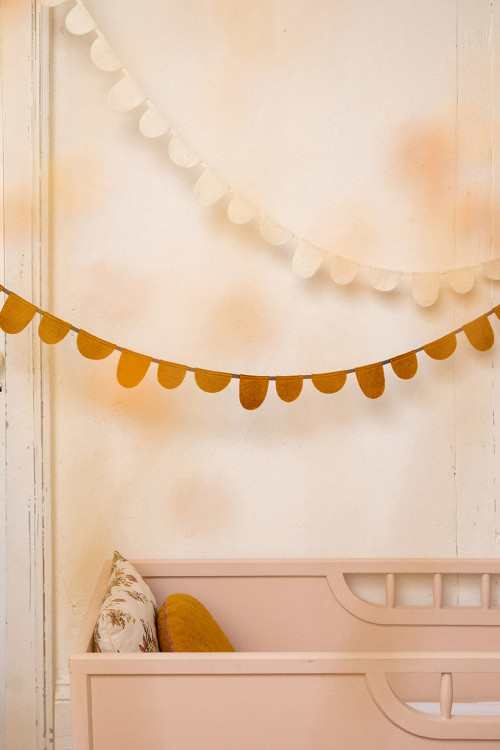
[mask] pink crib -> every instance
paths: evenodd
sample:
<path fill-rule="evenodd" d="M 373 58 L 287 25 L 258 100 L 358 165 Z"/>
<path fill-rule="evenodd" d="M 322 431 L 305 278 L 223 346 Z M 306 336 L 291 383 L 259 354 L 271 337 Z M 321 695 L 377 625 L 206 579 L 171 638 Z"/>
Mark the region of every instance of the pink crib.
<path fill-rule="evenodd" d="M 172 592 L 190 593 L 205 604 L 233 643 L 237 653 L 93 654 L 92 633 L 109 576 L 110 561 L 105 564 L 70 660 L 73 737 L 73 750 L 142 750 L 148 748 L 179 750 L 434 750 L 438 748 L 488 750 L 500 742 L 500 716 L 492 713 L 500 704 L 500 607 L 492 605 L 492 589 L 500 578 L 500 562 L 492 560 L 347 560 L 133 561 L 160 603 Z M 477 606 L 449 605 L 446 587 L 459 576 L 473 580 L 478 590 Z M 353 592 L 357 576 L 383 578 L 385 594 L 383 604 L 368 603 Z M 430 583 L 430 602 L 419 606 L 400 603 L 401 585 L 411 579 Z M 470 715 L 461 715 L 457 708 L 464 705 Z"/>

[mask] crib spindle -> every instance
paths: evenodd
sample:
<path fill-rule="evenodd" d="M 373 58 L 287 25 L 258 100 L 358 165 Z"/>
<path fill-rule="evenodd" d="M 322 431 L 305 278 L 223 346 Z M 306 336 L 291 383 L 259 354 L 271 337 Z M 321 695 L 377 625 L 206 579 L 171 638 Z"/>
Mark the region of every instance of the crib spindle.
<path fill-rule="evenodd" d="M 386 606 L 390 608 L 395 608 L 395 573 L 387 573 L 386 576 L 386 580 L 385 584 L 386 590 Z"/>
<path fill-rule="evenodd" d="M 443 604 L 443 581 L 442 574 L 436 573 L 433 578 L 433 599 L 435 608 L 442 608 Z"/>
<path fill-rule="evenodd" d="M 490 608 L 491 598 L 491 581 L 490 574 L 486 573 L 482 574 L 481 581 L 481 600 L 482 608 L 486 609 Z"/>
<path fill-rule="evenodd" d="M 451 673 L 441 673 L 440 690 L 440 711 L 442 719 L 450 719 L 452 711 L 453 697 L 453 682 Z"/>

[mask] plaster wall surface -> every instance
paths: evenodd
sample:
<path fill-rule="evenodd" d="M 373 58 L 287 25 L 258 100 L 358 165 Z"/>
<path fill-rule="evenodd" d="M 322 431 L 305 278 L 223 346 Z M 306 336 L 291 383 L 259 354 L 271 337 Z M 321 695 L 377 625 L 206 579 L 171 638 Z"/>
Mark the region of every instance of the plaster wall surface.
<path fill-rule="evenodd" d="M 264 405 L 254 413 L 241 409 L 236 380 L 220 394 L 203 394 L 189 372 L 180 388 L 168 392 L 158 385 L 154 366 L 139 386 L 127 391 L 116 382 L 117 353 L 100 363 L 82 359 L 70 337 L 53 348 L 51 371 L 52 470 L 56 671 L 60 748 L 64 747 L 68 655 L 103 560 L 116 549 L 129 558 L 495 556 L 498 552 L 498 383 L 497 350 L 479 354 L 460 335 L 456 355 L 441 363 L 420 354 L 417 377 L 402 382 L 386 367 L 386 393 L 375 402 L 364 397 L 352 375 L 340 393 L 325 397 L 307 381 L 297 402 L 280 402 L 272 385 Z M 490 2 L 400 2 L 269 0 L 162 3 L 157 0 L 88 0 L 87 7 L 131 74 L 181 137 L 238 191 L 299 236 L 354 261 L 410 271 L 440 270 L 487 260 L 498 254 L 499 215 L 493 156 L 498 139 L 498 60 L 495 56 L 496 20 Z M 371 290 L 363 273 L 347 288 L 334 285 L 325 267 L 310 281 L 291 273 L 292 248 L 266 246 L 254 228 L 228 223 L 226 198 L 212 208 L 199 208 L 192 191 L 200 169 L 182 170 L 169 161 L 166 136 L 150 141 L 137 132 L 140 109 L 123 115 L 106 107 L 106 93 L 120 76 L 96 70 L 89 61 L 89 37 L 72 37 L 64 27 L 67 4 L 51 12 L 51 312 L 118 345 L 174 362 L 237 373 L 288 374 L 331 371 L 371 363 L 408 351 L 449 332 L 498 304 L 498 287 L 482 279 L 468 295 L 459 296 L 444 288 L 437 303 L 427 310 L 414 304 L 406 281 L 387 295 Z"/>

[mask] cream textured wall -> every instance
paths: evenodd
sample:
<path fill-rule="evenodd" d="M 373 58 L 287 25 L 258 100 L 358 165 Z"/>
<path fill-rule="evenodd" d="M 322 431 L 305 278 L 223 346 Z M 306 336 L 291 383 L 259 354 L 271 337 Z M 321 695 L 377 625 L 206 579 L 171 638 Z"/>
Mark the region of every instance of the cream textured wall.
<path fill-rule="evenodd" d="M 102 562 L 116 548 L 128 557 L 196 557 L 493 556 L 498 553 L 498 473 L 498 348 L 481 355 L 460 338 L 455 357 L 438 363 L 420 354 L 418 376 L 405 383 L 386 370 L 386 394 L 374 403 L 363 396 L 352 376 L 340 394 L 324 397 L 308 381 L 295 404 L 280 402 L 272 385 L 264 405 L 252 414 L 241 409 L 235 382 L 219 395 L 202 394 L 189 374 L 180 389 L 168 393 L 157 384 L 154 367 L 139 387 L 126 391 L 115 382 L 116 354 L 101 362 L 84 361 L 69 338 L 53 349 L 52 392 L 56 678 L 61 705 L 67 697 L 67 658 Z M 354 260 L 409 270 L 441 269 L 493 258 L 499 215 L 492 180 L 492 152 L 499 136 L 492 123 L 499 61 L 492 59 L 496 31 L 489 2 L 328 0 L 261 0 L 164 3 L 154 0 L 89 0 L 87 6 L 131 73 L 184 139 L 234 186 L 294 232 Z M 308 282 L 292 274 L 290 248 L 272 248 L 262 243 L 254 229 L 230 225 L 225 216 L 226 201 L 202 210 L 191 196 L 198 168 L 185 172 L 168 161 L 166 138 L 149 142 L 137 132 L 138 111 L 120 115 L 106 107 L 106 93 L 118 76 L 97 71 L 89 61 L 89 37 L 71 37 L 63 26 L 67 5 L 52 11 L 52 177 L 51 292 L 53 313 L 119 345 L 173 361 L 234 372 L 294 374 L 347 368 L 397 355 L 444 334 L 498 304 L 498 287 L 484 281 L 463 298 L 446 290 L 430 310 L 416 307 L 405 284 L 385 296 L 370 289 L 363 279 L 345 288 L 334 286 L 325 269 Z"/>

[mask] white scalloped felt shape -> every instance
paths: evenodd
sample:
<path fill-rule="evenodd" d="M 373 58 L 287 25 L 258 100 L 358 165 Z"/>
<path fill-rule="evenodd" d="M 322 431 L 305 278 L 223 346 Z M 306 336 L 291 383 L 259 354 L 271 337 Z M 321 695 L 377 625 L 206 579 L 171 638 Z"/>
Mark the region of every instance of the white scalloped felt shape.
<path fill-rule="evenodd" d="M 93 64 L 99 69 L 107 72 L 111 72 L 119 70 L 123 67 L 121 61 L 107 41 L 102 35 L 101 35 L 96 38 L 91 47 L 90 54 Z"/>
<path fill-rule="evenodd" d="M 248 223 L 255 216 L 256 212 L 255 207 L 240 195 L 236 193 L 228 205 L 227 214 L 230 221 L 235 224 L 240 225 Z"/>
<path fill-rule="evenodd" d="M 168 125 L 163 117 L 154 105 L 149 104 L 147 109 L 140 118 L 139 125 L 139 130 L 145 137 L 152 138 L 156 138 L 165 133 L 168 129 Z"/>
<path fill-rule="evenodd" d="M 332 280 L 339 285 L 348 285 L 354 278 L 358 269 L 357 265 L 339 256 L 334 256 L 331 260 L 329 269 Z"/>
<path fill-rule="evenodd" d="M 284 244 L 292 238 L 293 236 L 292 232 L 281 225 L 266 215 L 261 215 L 259 226 L 259 230 L 262 238 L 269 244 L 277 246 Z"/>
<path fill-rule="evenodd" d="M 184 168 L 190 168 L 200 163 L 200 157 L 187 146 L 175 132 L 169 143 L 168 149 L 170 158 L 177 166 Z"/>
<path fill-rule="evenodd" d="M 496 259 L 494 260 L 482 263 L 481 265 L 483 272 L 487 278 L 494 280 L 500 280 L 500 259 Z"/>
<path fill-rule="evenodd" d="M 439 294 L 440 284 L 440 280 L 437 274 L 423 274 L 413 274 L 411 278 L 411 292 L 416 303 L 423 307 L 430 307 L 437 299 Z"/>
<path fill-rule="evenodd" d="M 108 91 L 107 101 L 109 106 L 117 112 L 125 112 L 135 108 L 145 101 L 145 95 L 130 75 L 126 74 Z"/>
<path fill-rule="evenodd" d="M 369 268 L 369 280 L 370 284 L 375 290 L 383 292 L 391 291 L 396 288 L 399 283 L 401 276 L 400 272 L 385 269 L 373 268 Z"/>
<path fill-rule="evenodd" d="M 292 266 L 293 271 L 302 278 L 310 278 L 316 273 L 320 266 L 325 254 L 322 249 L 304 240 L 299 240 L 293 257 Z"/>
<path fill-rule="evenodd" d="M 198 204 L 203 207 L 207 207 L 213 205 L 221 199 L 228 189 L 227 184 L 215 173 L 211 169 L 207 167 L 196 183 L 194 189 L 194 196 Z"/>
<path fill-rule="evenodd" d="M 458 294 L 464 294 L 468 292 L 473 288 L 475 281 L 475 274 L 473 268 L 465 268 L 448 272 L 448 281 L 451 289 Z"/>
<path fill-rule="evenodd" d="M 66 17 L 65 22 L 66 27 L 69 32 L 75 35 L 84 35 L 95 29 L 97 25 L 96 23 L 86 8 L 81 2 L 71 9 Z"/>

